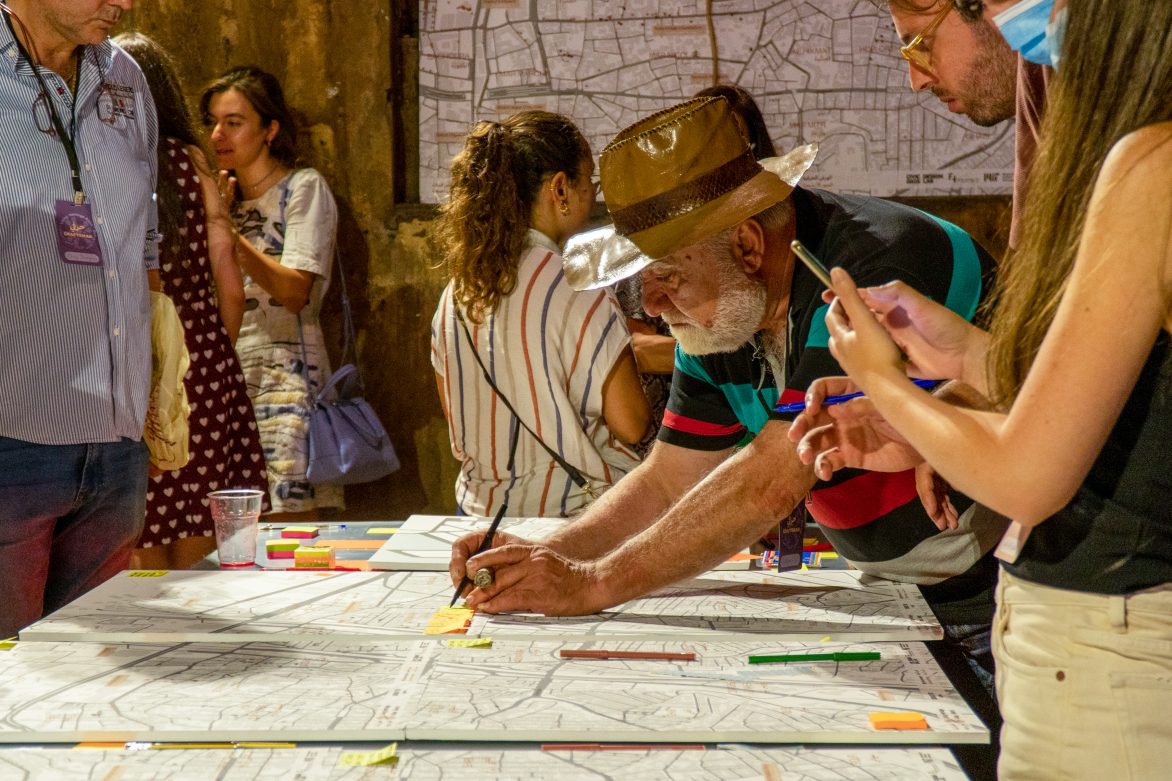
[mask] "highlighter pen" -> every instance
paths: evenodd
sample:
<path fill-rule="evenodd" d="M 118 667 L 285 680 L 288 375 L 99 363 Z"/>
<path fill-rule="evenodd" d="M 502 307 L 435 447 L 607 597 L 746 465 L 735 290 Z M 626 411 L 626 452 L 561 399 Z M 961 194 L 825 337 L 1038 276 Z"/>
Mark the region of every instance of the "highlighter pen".
<path fill-rule="evenodd" d="M 836 405 L 855 398 L 861 397 L 865 395 L 862 391 L 852 393 L 827 396 L 822 402 L 822 406 Z M 779 413 L 793 413 L 805 411 L 807 404 L 804 401 L 777 405 L 774 410 Z M 934 388 L 943 381 L 931 379 L 913 379 L 912 382 L 918 387 L 929 390 Z"/>

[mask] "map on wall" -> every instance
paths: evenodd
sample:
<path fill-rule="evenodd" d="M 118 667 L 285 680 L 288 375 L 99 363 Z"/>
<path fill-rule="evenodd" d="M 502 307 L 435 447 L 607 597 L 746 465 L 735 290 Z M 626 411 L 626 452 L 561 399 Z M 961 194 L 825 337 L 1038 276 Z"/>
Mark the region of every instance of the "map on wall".
<path fill-rule="evenodd" d="M 913 94 L 889 15 L 864 0 L 716 0 L 711 3 L 721 81 L 739 84 L 757 98 L 780 153 L 807 141 L 820 143 L 820 156 L 803 181 L 806 185 L 843 192 L 888 196 L 1006 194 L 1011 191 L 1013 163 L 1013 123 L 983 129 L 949 110 L 930 93 Z M 423 202 L 440 202 L 447 196 L 448 166 L 474 121 L 500 118 L 525 109 L 539 108 L 572 116 L 588 139 L 596 156 L 618 130 L 647 115 L 689 97 L 712 83 L 713 59 L 704 0 L 420 0 L 420 191 Z"/>

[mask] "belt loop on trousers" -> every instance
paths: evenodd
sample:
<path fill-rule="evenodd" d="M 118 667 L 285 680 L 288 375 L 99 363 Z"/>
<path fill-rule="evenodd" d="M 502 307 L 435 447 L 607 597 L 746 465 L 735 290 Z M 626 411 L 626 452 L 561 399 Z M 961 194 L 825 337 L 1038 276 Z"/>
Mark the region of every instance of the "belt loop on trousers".
<path fill-rule="evenodd" d="M 1107 610 L 1109 623 L 1112 628 L 1118 632 L 1126 632 L 1127 628 L 1127 618 L 1126 597 L 1121 595 L 1108 596 L 1108 606 Z"/>

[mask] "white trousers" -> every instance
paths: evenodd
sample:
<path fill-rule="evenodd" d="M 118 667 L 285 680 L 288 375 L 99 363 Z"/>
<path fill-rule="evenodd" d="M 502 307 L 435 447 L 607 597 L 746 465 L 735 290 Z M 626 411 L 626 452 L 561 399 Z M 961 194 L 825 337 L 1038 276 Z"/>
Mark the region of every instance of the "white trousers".
<path fill-rule="evenodd" d="M 1093 779 L 1100 781 L 1153 781 L 1172 778 L 1172 584 L 1125 596 L 1107 596 L 1040 586 L 1001 571 L 993 636 L 998 698 L 1004 720 L 998 774 L 1003 781 Z"/>

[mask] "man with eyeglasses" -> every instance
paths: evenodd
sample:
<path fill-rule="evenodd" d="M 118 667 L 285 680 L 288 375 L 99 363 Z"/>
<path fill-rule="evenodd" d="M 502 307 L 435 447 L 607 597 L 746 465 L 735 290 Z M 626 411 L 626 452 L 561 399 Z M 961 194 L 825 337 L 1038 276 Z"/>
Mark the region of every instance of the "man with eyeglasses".
<path fill-rule="evenodd" d="M 1025 185 L 1036 151 L 1050 68 L 1017 55 L 998 26 L 1002 13 L 1017 7 L 1040 5 L 1039 0 L 871 0 L 876 6 L 888 8 L 901 41 L 900 54 L 908 63 L 910 85 L 914 91 L 929 89 L 954 112 L 966 114 L 977 125 L 992 126 L 1016 115 L 1014 192 L 1009 247 L 1016 247 L 1019 240 L 1020 215 L 1025 196 Z"/>
<path fill-rule="evenodd" d="M 148 457 L 142 440 L 151 371 L 148 270 L 157 267 L 157 217 L 153 197 L 156 170 L 157 116 L 145 79 L 134 61 L 107 38 L 133 0 L 6 0 L 0 24 L 0 596 L 0 639 L 82 594 L 125 567 L 144 520 Z"/>
<path fill-rule="evenodd" d="M 915 91 L 929 90 L 946 105 L 949 111 L 967 115 L 975 124 L 991 127 L 1013 117 L 1015 102 L 1016 57 L 996 28 L 983 14 L 985 7 L 981 0 L 872 0 L 878 5 L 887 5 L 901 42 L 900 53 L 908 64 L 910 86 Z"/>

